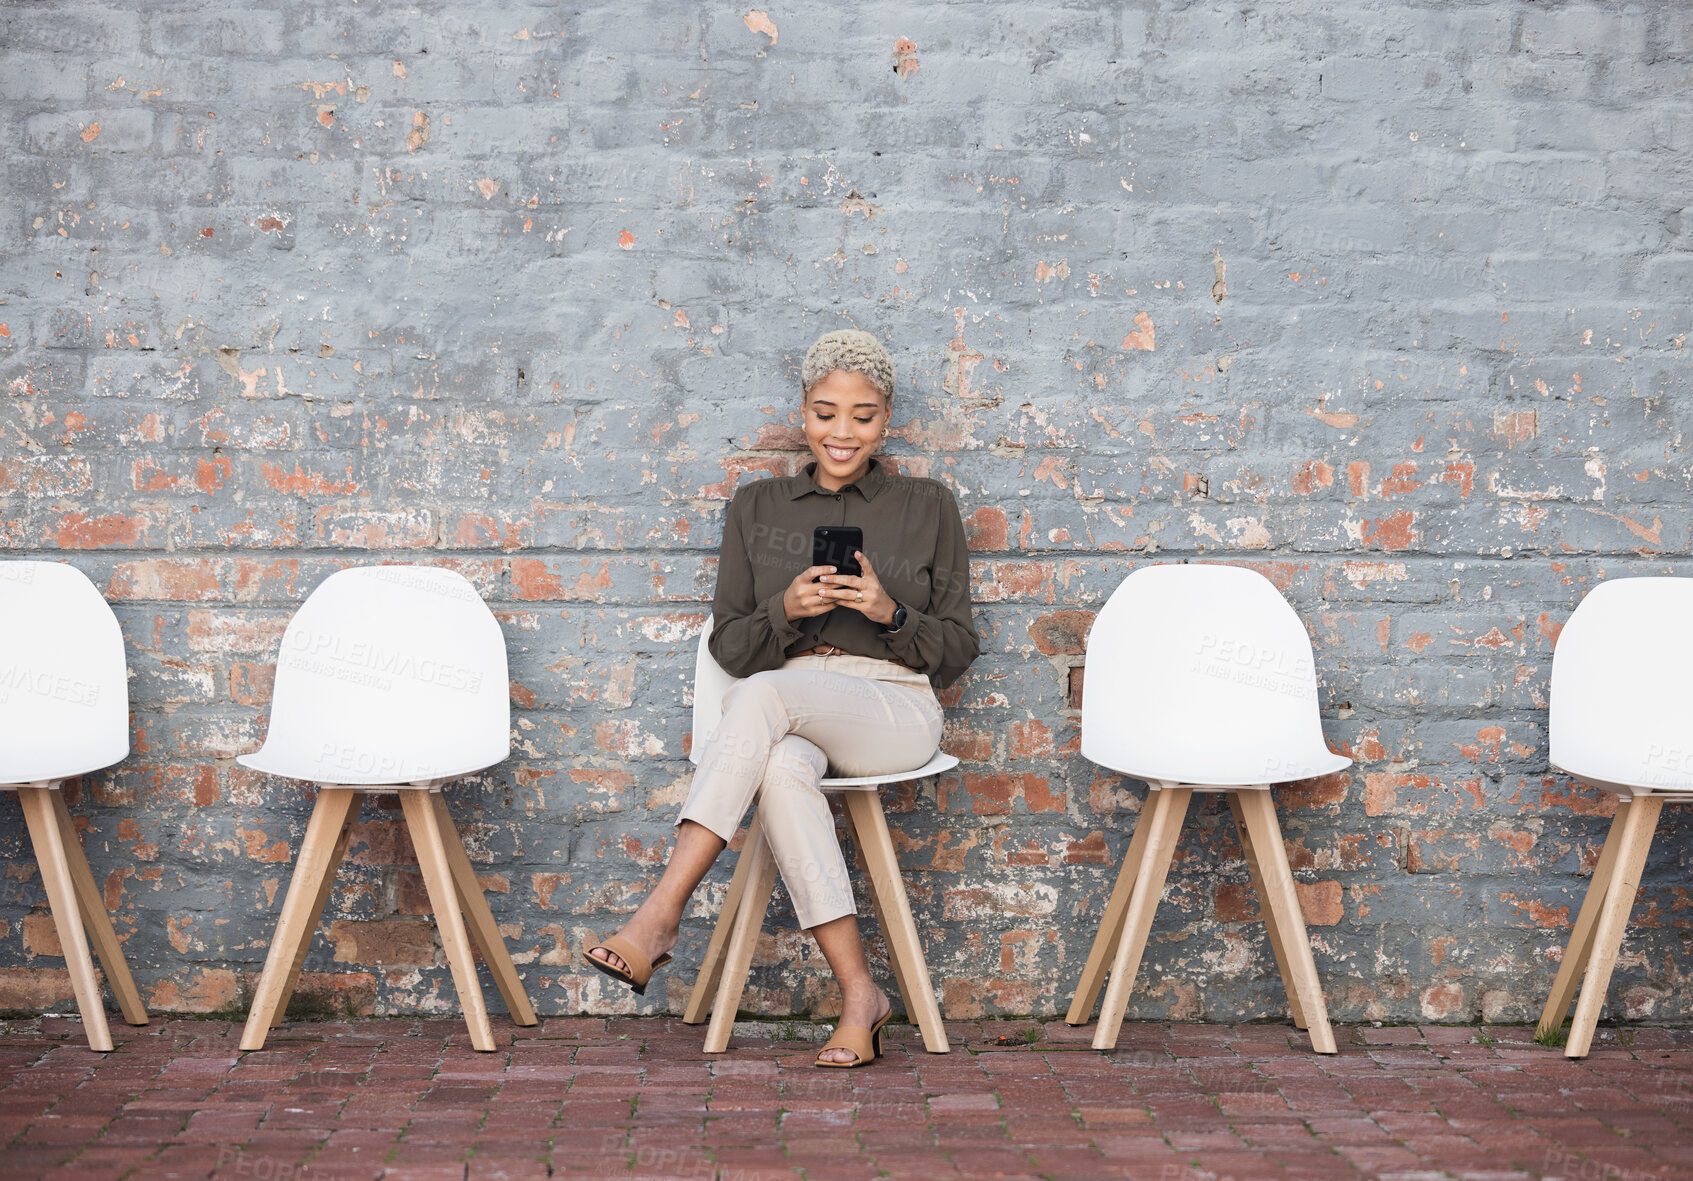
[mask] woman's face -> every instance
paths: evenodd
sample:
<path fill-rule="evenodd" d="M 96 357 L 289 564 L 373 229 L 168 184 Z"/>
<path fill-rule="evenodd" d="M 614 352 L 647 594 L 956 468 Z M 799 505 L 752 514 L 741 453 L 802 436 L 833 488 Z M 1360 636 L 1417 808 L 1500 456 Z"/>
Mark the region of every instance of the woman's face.
<path fill-rule="evenodd" d="M 809 447 L 817 461 L 816 480 L 821 486 L 833 490 L 855 482 L 865 471 L 885 432 L 889 415 L 887 399 L 867 377 L 854 371 L 834 370 L 814 384 L 805 396 L 803 408 L 804 430 Z"/>

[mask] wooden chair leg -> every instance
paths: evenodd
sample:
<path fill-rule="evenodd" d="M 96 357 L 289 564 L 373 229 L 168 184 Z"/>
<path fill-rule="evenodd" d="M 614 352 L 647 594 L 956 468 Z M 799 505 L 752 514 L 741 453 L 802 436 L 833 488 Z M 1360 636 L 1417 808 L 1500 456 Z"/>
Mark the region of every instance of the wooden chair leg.
<path fill-rule="evenodd" d="M 890 972 L 893 976 L 908 1018 L 913 1020 L 918 1012 L 916 996 L 899 953 L 898 943 L 887 936 L 888 924 L 879 893 L 872 888 L 868 892 L 878 929 L 883 935 Z M 858 831 L 851 809 L 847 807 L 845 814 L 848 829 L 852 835 L 857 856 L 857 867 L 866 877 L 867 882 L 871 881 L 869 865 L 864 852 L 867 837 Z"/>
<path fill-rule="evenodd" d="M 496 1048 L 445 846 L 445 838 L 426 788 L 401 788 L 398 794 L 428 894 L 444 952 L 459 996 L 473 1049 L 490 1053 Z"/>
<path fill-rule="evenodd" d="M 331 871 L 321 876 L 309 916 L 310 926 L 295 947 L 286 975 L 278 992 L 269 1028 L 279 1027 L 285 1019 L 286 1011 L 301 974 L 318 926 L 332 892 L 336 877 L 336 870 L 344 859 L 352 828 L 361 809 L 364 798 L 363 793 L 353 792 L 351 801 L 332 850 L 327 859 Z"/>
<path fill-rule="evenodd" d="M 1560 1029 L 1592 952 L 1594 933 L 1613 877 L 1631 800 L 1619 799 L 1617 809 L 1567 944 L 1553 985 L 1537 1026 L 1537 1037 L 1549 1037 Z"/>
<path fill-rule="evenodd" d="M 1603 901 L 1566 1048 L 1566 1058 L 1586 1057 L 1603 1005 L 1649 849 L 1663 805 L 1663 799 L 1649 795 L 1634 798 L 1624 822 L 1612 880 Z"/>
<path fill-rule="evenodd" d="M 1137 823 L 1065 1019 L 1067 1025 L 1080 1026 L 1091 1020 L 1093 1009 L 1106 978 L 1106 969 L 1113 960 L 1120 942 L 1127 910 L 1150 836 L 1152 807 L 1145 807 Z M 1156 803 L 1149 792 L 1148 805 Z"/>
<path fill-rule="evenodd" d="M 1308 1028 L 1292 973 L 1283 933 L 1277 920 L 1275 910 L 1267 902 L 1268 895 L 1263 870 L 1254 847 L 1239 798 L 1240 793 L 1230 792 L 1227 796 L 1255 894 L 1279 975 L 1283 983 L 1292 1018 L 1296 1027 L 1303 1030 Z"/>
<path fill-rule="evenodd" d="M 845 800 L 868 869 L 868 882 L 886 938 L 898 960 L 910 993 L 906 997 L 909 1017 L 918 1024 L 929 1053 L 948 1053 L 950 1048 L 910 906 L 896 852 L 887 826 L 878 791 L 854 791 L 846 793 Z"/>
<path fill-rule="evenodd" d="M 96 884 L 60 789 L 54 788 L 49 792 L 83 923 L 126 1022 L 137 1026 L 148 1024 L 148 1015 L 128 966 L 102 894 Z"/>
<path fill-rule="evenodd" d="M 1270 792 L 1266 790 L 1253 790 L 1240 793 L 1239 805 L 1265 882 L 1261 904 L 1274 911 L 1274 920 L 1280 933 L 1300 1011 L 1306 1020 L 1314 1051 L 1331 1055 L 1338 1051 L 1328 1017 L 1324 998 Z"/>
<path fill-rule="evenodd" d="M 1139 822 L 1151 828 L 1123 921 L 1123 928 L 1113 961 L 1093 1045 L 1095 1049 L 1110 1049 L 1115 1046 L 1191 795 L 1192 788 L 1172 786 L 1150 793 L 1153 811 Z"/>
<path fill-rule="evenodd" d="M 446 857 L 470 933 L 478 945 L 514 1022 L 520 1026 L 535 1026 L 538 1021 L 497 924 L 448 810 L 443 793 L 430 792 L 430 800 L 443 836 Z"/>
<path fill-rule="evenodd" d="M 743 847 L 741 859 L 751 864 L 724 957 L 703 1049 L 704 1053 L 722 1053 L 727 1050 L 756 944 L 762 928 L 775 883 L 776 863 L 764 835 L 759 831 Z"/>
<path fill-rule="evenodd" d="M 709 1019 L 721 975 L 725 955 L 754 861 L 748 854 L 758 843 L 760 832 L 759 816 L 755 810 L 720 911 L 719 917 L 707 946 L 697 978 L 682 1018 L 683 1023 L 693 1025 L 701 1024 Z"/>
<path fill-rule="evenodd" d="M 111 1051 L 114 1047 L 84 927 L 63 835 L 51 800 L 56 788 L 39 786 L 20 786 L 17 790 L 41 875 L 90 1048 L 96 1051 Z"/>
<path fill-rule="evenodd" d="M 326 878 L 332 882 L 339 859 L 336 853 L 348 816 L 357 803 L 357 793 L 347 788 L 320 788 L 272 939 L 239 1045 L 242 1050 L 262 1050 L 267 1034 L 287 1000 L 294 963 L 302 962 L 327 896 Z"/>

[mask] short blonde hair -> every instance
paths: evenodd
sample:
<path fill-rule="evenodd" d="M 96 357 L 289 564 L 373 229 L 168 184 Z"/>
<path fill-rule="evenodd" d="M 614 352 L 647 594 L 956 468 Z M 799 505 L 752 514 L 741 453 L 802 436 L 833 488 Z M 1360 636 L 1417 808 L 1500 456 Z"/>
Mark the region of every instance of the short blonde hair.
<path fill-rule="evenodd" d="M 895 371 L 892 360 L 885 348 L 870 332 L 854 329 L 842 329 L 823 334 L 808 349 L 802 365 L 801 380 L 802 394 L 809 393 L 810 389 L 830 373 L 839 370 L 857 373 L 863 376 L 884 395 L 890 405 L 894 394 Z"/>

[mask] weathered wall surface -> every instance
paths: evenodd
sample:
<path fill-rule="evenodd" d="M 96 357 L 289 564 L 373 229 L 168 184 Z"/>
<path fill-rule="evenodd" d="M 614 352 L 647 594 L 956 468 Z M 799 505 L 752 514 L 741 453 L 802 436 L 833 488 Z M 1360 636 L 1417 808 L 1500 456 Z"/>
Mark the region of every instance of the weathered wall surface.
<path fill-rule="evenodd" d="M 797 362 L 817 332 L 854 324 L 884 337 L 901 368 L 893 456 L 955 488 L 970 523 L 984 655 L 947 702 L 959 773 L 888 795 L 934 975 L 952 1016 L 1063 1010 L 1144 794 L 1077 755 L 1081 641 L 1097 604 L 1137 564 L 1184 559 L 1241 562 L 1272 577 L 1310 625 L 1327 736 L 1355 769 L 1278 795 L 1333 1013 L 1340 1019 L 1523 1018 L 1538 1009 L 1603 837 L 1612 801 L 1547 769 L 1546 683 L 1558 627 L 1601 578 L 1690 572 L 1688 363 L 1693 22 L 1682 5 L 1547 3 L 1025 4 L 697 6 L 269 3 L 247 11 L 191 0 L 131 7 L 43 1 L 1 11 L 0 546 L 75 562 L 112 601 L 131 647 L 134 752 L 81 785 L 71 801 L 143 989 L 157 1009 L 220 1009 L 257 975 L 311 796 L 235 766 L 263 735 L 274 656 L 288 613 L 326 573 L 355 562 L 441 562 L 468 574 L 504 622 L 512 661 L 515 757 L 451 795 L 538 1007 L 549 1013 L 679 1008 L 730 869 L 704 889 L 667 982 L 640 1003 L 580 965 L 583 937 L 612 930 L 656 876 L 687 777 L 687 687 L 726 501 L 739 482 L 795 468 Z M 1225 1018 L 1286 1012 L 1227 816 L 1212 799 L 1190 821 L 1130 1015 Z M 308 967 L 307 988 L 382 1012 L 455 1006 L 394 806 L 367 811 Z M 1686 821 L 1667 818 L 1610 999 L 1634 1018 L 1689 1015 Z M 0 1005 L 58 1005 L 69 992 L 15 802 L 0 800 Z M 778 902 L 747 1005 L 774 1013 L 828 1011 L 827 972 Z"/>

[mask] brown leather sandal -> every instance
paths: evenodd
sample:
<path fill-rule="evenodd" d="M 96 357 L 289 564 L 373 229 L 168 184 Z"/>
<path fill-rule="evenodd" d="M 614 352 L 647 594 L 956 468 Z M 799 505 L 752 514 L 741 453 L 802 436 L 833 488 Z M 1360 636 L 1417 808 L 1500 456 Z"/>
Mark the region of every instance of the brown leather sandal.
<path fill-rule="evenodd" d="M 870 1064 L 882 1055 L 881 1032 L 892 1016 L 891 1005 L 889 1011 L 871 1027 L 851 1025 L 838 1025 L 832 1037 L 819 1051 L 814 1063 L 815 1067 L 851 1069 Z M 836 1048 L 846 1048 L 858 1056 L 851 1062 L 826 1061 L 821 1057 L 825 1053 Z"/>
<path fill-rule="evenodd" d="M 613 978 L 628 984 L 636 995 L 643 995 L 654 971 L 672 960 L 670 953 L 664 954 L 650 964 L 639 948 L 620 936 L 613 936 L 585 950 L 584 958 L 590 966 Z M 612 953 L 622 959 L 628 970 L 622 970 L 590 953 L 595 950 L 603 950 Z"/>

